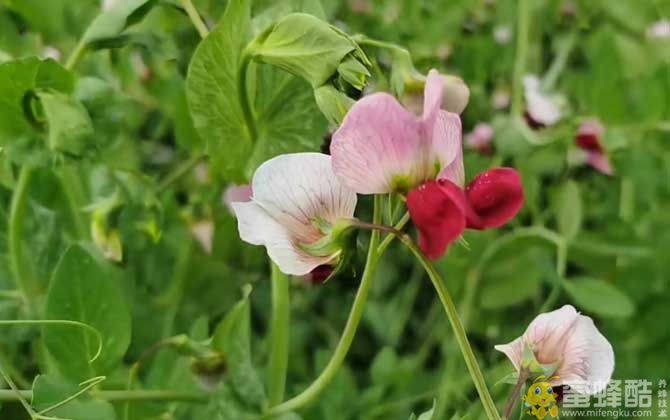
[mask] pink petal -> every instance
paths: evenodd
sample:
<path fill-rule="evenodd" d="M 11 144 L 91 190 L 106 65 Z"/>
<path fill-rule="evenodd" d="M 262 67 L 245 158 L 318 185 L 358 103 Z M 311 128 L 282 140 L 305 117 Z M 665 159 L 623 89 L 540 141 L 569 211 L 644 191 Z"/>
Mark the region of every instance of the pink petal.
<path fill-rule="evenodd" d="M 471 211 L 468 212 L 468 227 L 476 229 L 495 228 L 502 226 L 516 216 L 519 210 L 523 207 L 524 199 L 523 189 L 520 177 L 517 171 L 511 168 L 494 168 L 478 175 L 466 188 L 466 194 Z"/>
<path fill-rule="evenodd" d="M 442 168 L 438 175 L 438 179 L 447 179 L 459 186 L 463 187 L 465 180 L 462 146 L 462 130 L 460 116 L 457 114 L 444 111 L 440 111 L 433 130 L 433 156 L 431 159 Z"/>
<path fill-rule="evenodd" d="M 611 176 L 615 174 L 608 156 L 605 153 L 589 151 L 586 154 L 586 162 L 595 169 L 605 175 Z"/>
<path fill-rule="evenodd" d="M 252 188 L 250 184 L 243 185 L 231 185 L 226 188 L 223 195 L 223 203 L 233 214 L 233 210 L 231 204 L 234 202 L 246 202 L 251 200 L 252 194 Z"/>
<path fill-rule="evenodd" d="M 407 206 L 412 220 L 419 231 L 419 245 L 423 252 L 431 259 L 436 259 L 443 255 L 449 245 L 460 236 L 465 228 L 465 198 L 462 190 L 455 184 L 445 179 L 437 181 L 429 181 L 411 191 L 407 197 Z"/>
<path fill-rule="evenodd" d="M 601 140 L 605 130 L 603 125 L 596 119 L 592 120 L 584 121 L 578 128 L 575 139 L 575 143 L 584 150 L 591 151 L 602 152 L 604 151 L 602 147 Z"/>
<path fill-rule="evenodd" d="M 443 100 L 444 84 L 444 80 L 437 70 L 434 69 L 430 70 L 426 79 L 424 90 L 423 119 L 426 121 L 431 121 L 431 125 L 441 109 Z"/>
<path fill-rule="evenodd" d="M 333 160 L 333 170 L 343 184 L 359 193 L 366 194 L 385 193 L 410 188 L 425 177 L 421 168 L 425 147 L 423 143 L 423 126 L 412 114 L 407 111 L 390 95 L 383 93 L 375 93 L 356 102 L 347 114 L 341 126 L 333 135 L 331 146 L 331 153 Z"/>

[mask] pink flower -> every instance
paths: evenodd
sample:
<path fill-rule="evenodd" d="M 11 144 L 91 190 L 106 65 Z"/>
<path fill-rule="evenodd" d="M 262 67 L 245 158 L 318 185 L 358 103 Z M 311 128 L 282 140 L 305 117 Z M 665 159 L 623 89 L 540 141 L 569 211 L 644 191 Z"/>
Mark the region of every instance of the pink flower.
<path fill-rule="evenodd" d="M 481 154 L 489 154 L 493 151 L 491 146 L 494 132 L 492 126 L 487 123 L 479 123 L 474 127 L 473 131 L 466 136 L 466 144 L 467 148 L 478 151 Z"/>
<path fill-rule="evenodd" d="M 462 186 L 464 179 L 461 145 L 461 124 L 459 115 L 441 110 L 443 90 L 443 81 L 438 72 L 432 69 L 426 79 L 422 115 L 418 117 L 408 111 L 391 95 L 384 93 L 375 93 L 361 99 L 352 106 L 338 130 L 333 135 L 331 149 L 334 171 L 343 184 L 359 193 L 368 194 L 378 194 L 396 191 L 405 193 L 424 182 L 440 176 Z"/>
<path fill-rule="evenodd" d="M 670 39 L 670 20 L 662 19 L 653 23 L 647 28 L 646 33 L 647 37 L 651 39 L 655 39 L 660 40 Z"/>
<path fill-rule="evenodd" d="M 235 214 L 231 203 L 238 202 L 247 202 L 251 200 L 252 196 L 252 188 L 250 184 L 237 185 L 231 184 L 224 191 L 222 199 L 223 203 L 229 210 L 233 214 Z"/>
<path fill-rule="evenodd" d="M 266 247 L 269 256 L 283 273 L 295 275 L 305 275 L 318 268 L 323 272 L 323 265 L 334 265 L 339 262 L 343 249 L 334 243 L 321 244 L 337 228 L 338 222 L 350 220 L 353 216 L 357 198 L 355 193 L 341 184 L 333 173 L 330 156 L 318 153 L 297 153 L 278 156 L 262 164 L 256 171 L 252 180 L 253 197 L 247 202 L 233 202 L 232 207 L 237 217 L 240 236 L 245 242 Z"/>
<path fill-rule="evenodd" d="M 606 338 L 598 331 L 591 318 L 581 315 L 570 305 L 565 305 L 561 309 L 539 315 L 532 321 L 523 335 L 508 344 L 495 346 L 496 350 L 503 352 L 518 371 L 522 366 L 524 360 L 524 346 L 529 349 L 537 362 L 544 365 L 554 365 L 555 371 L 551 374 L 559 377 L 551 379 L 552 385 L 569 385 L 578 392 L 586 394 L 594 394 L 604 389 L 611 377 L 614 367 L 614 355 L 612 347 Z"/>
<path fill-rule="evenodd" d="M 359 193 L 374 194 L 397 192 L 407 195 L 407 206 L 411 217 L 419 232 L 419 246 L 431 258 L 437 258 L 443 254 L 450 243 L 459 237 L 466 227 L 480 229 L 499 226 L 512 218 L 523 204 L 523 192 L 518 174 L 513 169 L 501 168 L 492 170 L 480 175 L 464 190 L 464 173 L 461 136 L 461 124 L 459 115 L 442 110 L 443 78 L 434 70 L 430 70 L 425 87 L 422 116 L 418 117 L 405 109 L 391 96 L 383 93 L 373 94 L 358 101 L 350 110 L 339 129 L 334 133 L 331 148 L 334 171 L 343 184 Z"/>
<path fill-rule="evenodd" d="M 191 223 L 190 230 L 193 235 L 200 244 L 205 252 L 208 254 L 212 253 L 213 246 L 214 228 L 214 223 L 210 220 L 202 220 Z"/>
<path fill-rule="evenodd" d="M 605 129 L 598 119 L 584 121 L 578 128 L 575 139 L 575 143 L 584 151 L 586 163 L 605 175 L 613 175 L 613 170 L 609 158 L 604 149 L 601 142 Z"/>

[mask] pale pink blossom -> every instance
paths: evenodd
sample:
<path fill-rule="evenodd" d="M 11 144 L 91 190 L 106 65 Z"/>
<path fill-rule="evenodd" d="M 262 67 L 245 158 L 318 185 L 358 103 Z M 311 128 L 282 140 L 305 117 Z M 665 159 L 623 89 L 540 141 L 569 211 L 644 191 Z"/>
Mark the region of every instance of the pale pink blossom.
<path fill-rule="evenodd" d="M 562 117 L 560 102 L 558 97 L 542 90 L 540 81 L 536 75 L 526 75 L 523 79 L 526 103 L 526 109 L 527 115 L 535 125 L 542 126 L 550 126 L 556 124 Z"/>
<path fill-rule="evenodd" d="M 333 157 L 333 170 L 344 185 L 359 193 L 376 194 L 396 191 L 407 192 L 421 183 L 438 177 L 448 179 L 460 186 L 464 185 L 464 173 L 462 155 L 461 122 L 458 114 L 442 110 L 444 86 L 444 78 L 436 71 L 431 69 L 425 84 L 422 115 L 418 116 L 407 110 L 392 96 L 385 93 L 374 93 L 356 102 L 348 112 L 341 126 L 333 135 L 330 151 Z"/>
<path fill-rule="evenodd" d="M 653 39 L 662 40 L 666 39 L 670 39 L 670 21 L 666 19 L 662 19 L 655 22 L 648 27 L 646 33 L 648 38 Z"/>
<path fill-rule="evenodd" d="M 494 131 L 492 126 L 487 123 L 478 123 L 468 135 L 466 135 L 466 144 L 467 148 L 478 151 L 483 154 L 487 154 L 491 152 L 491 147 Z"/>
<path fill-rule="evenodd" d="M 499 25 L 494 28 L 493 33 L 494 39 L 497 43 L 501 45 L 505 45 L 509 43 L 512 37 L 512 33 L 511 28 L 507 25 Z"/>
<path fill-rule="evenodd" d="M 608 155 L 602 144 L 602 140 L 605 132 L 605 128 L 599 120 L 595 119 L 590 119 L 581 123 L 577 131 L 575 138 L 575 142 L 584 153 L 584 161 L 589 165 L 598 171 L 606 175 L 613 175 L 614 172 Z"/>
<path fill-rule="evenodd" d="M 572 305 L 565 305 L 561 309 L 539 315 L 532 321 L 523 335 L 508 344 L 495 346 L 496 350 L 503 352 L 510 360 L 516 369 L 520 369 L 525 346 L 531 350 L 535 358 L 540 364 L 555 365 L 556 369 L 552 376 L 558 376 L 550 380 L 553 385 L 569 385 L 578 392 L 586 394 L 593 394 L 602 390 L 610 380 L 614 367 L 614 354 L 611 344 L 599 331 L 591 318 L 580 314 Z"/>
<path fill-rule="evenodd" d="M 318 153 L 296 153 L 278 156 L 262 164 L 256 171 L 252 180 L 253 197 L 247 202 L 233 202 L 232 206 L 237 217 L 240 236 L 245 242 L 266 247 L 269 256 L 283 273 L 295 275 L 305 275 L 323 265 L 332 265 L 338 262 L 343 249 L 336 249 L 326 255 L 315 255 L 306 251 L 306 246 L 314 244 L 326 237 L 328 228 L 337 225 L 338 221 L 352 219 L 357 199 L 355 192 L 340 184 L 333 171 L 330 156 Z"/>

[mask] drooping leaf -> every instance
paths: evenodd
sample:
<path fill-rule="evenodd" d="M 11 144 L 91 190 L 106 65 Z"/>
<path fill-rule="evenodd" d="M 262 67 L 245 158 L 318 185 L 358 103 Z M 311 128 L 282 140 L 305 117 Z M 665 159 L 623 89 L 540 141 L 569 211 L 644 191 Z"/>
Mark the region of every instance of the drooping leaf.
<path fill-rule="evenodd" d="M 574 301 L 578 308 L 603 316 L 616 317 L 630 317 L 635 311 L 634 305 L 628 296 L 612 284 L 602 280 L 585 277 L 567 279 L 564 283 L 564 287 L 566 291 Z"/>
<path fill-rule="evenodd" d="M 54 271 L 47 297 L 45 319 L 60 320 L 72 320 L 87 324 L 98 330 L 102 337 L 102 352 L 96 360 L 92 361 L 97 351 L 98 343 L 95 336 L 90 331 L 72 326 L 49 325 L 43 328 L 44 343 L 57 371 L 69 379 L 79 382 L 96 375 L 108 373 L 120 362 L 130 343 L 131 331 L 131 322 L 129 310 L 118 284 L 118 275 L 112 266 L 93 257 L 89 252 L 79 245 L 72 245 L 66 251 Z"/>

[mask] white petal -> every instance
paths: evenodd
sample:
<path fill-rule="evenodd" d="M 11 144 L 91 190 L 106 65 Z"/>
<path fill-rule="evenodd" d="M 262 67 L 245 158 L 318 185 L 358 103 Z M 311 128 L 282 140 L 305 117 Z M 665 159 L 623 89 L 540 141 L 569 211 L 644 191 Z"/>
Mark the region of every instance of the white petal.
<path fill-rule="evenodd" d="M 313 224 L 318 217 L 331 223 L 340 218 L 349 218 L 353 217 L 357 199 L 355 192 L 341 185 L 333 171 L 330 156 L 318 153 L 296 153 L 281 155 L 263 163 L 254 174 L 252 182 L 253 201 L 257 203 L 275 220 L 291 233 L 293 238 L 302 243 L 312 243 L 323 235 Z"/>
<path fill-rule="evenodd" d="M 557 98 L 554 97 L 541 91 L 540 82 L 536 76 L 529 75 L 524 77 L 523 81 L 524 85 L 527 111 L 533 120 L 539 123 L 549 126 L 558 122 L 561 117 L 561 111 Z"/>
<path fill-rule="evenodd" d="M 235 202 L 231 204 L 237 217 L 239 233 L 242 240 L 255 245 L 262 245 L 266 247 L 269 256 L 282 272 L 293 275 L 306 275 L 319 265 L 327 263 L 333 257 L 315 257 L 308 255 L 297 247 L 289 231 L 281 225 L 260 206 L 254 202 Z"/>
<path fill-rule="evenodd" d="M 522 356 L 523 352 L 523 341 L 522 337 L 520 337 L 507 344 L 493 346 L 495 349 L 503 353 L 507 356 L 514 366 L 516 370 L 519 370 Z"/>
<path fill-rule="evenodd" d="M 557 373 L 560 377 L 559 381 L 569 385 L 578 392 L 589 394 L 599 393 L 607 384 L 611 378 L 614 368 L 614 354 L 612 346 L 596 327 L 592 319 L 586 316 L 579 315 L 576 325 L 565 346 L 562 365 Z"/>

